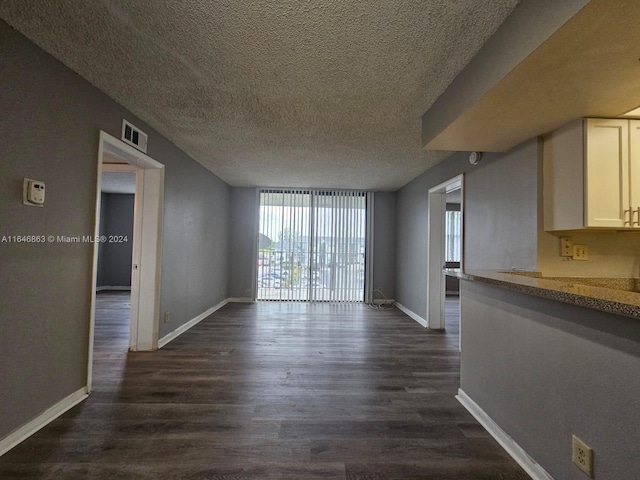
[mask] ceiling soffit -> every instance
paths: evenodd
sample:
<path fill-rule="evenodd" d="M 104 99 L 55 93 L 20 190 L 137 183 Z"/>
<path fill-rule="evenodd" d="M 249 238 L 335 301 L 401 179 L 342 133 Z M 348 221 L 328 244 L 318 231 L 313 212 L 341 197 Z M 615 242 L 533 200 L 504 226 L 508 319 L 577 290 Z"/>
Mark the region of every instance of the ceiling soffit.
<path fill-rule="evenodd" d="M 640 13 L 640 3 L 635 0 L 592 0 L 504 77 L 447 125 L 443 125 L 441 131 L 425 141 L 427 150 L 505 151 L 528 139 L 547 133 L 579 117 L 616 117 L 640 104 L 640 30 L 636 26 Z M 427 111 L 425 118 L 433 113 Z"/>

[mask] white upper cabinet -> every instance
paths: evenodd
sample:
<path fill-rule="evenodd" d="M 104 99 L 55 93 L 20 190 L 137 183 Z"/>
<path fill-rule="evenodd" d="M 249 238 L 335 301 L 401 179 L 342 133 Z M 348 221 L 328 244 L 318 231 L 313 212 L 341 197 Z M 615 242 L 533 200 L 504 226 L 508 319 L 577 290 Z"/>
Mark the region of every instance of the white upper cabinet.
<path fill-rule="evenodd" d="M 629 120 L 630 147 L 629 176 L 629 186 L 632 212 L 631 221 L 633 227 L 640 228 L 640 120 Z"/>
<path fill-rule="evenodd" d="M 581 229 L 585 228 L 622 229 L 640 228 L 640 121 L 621 119 L 584 119 L 572 123 L 544 137 L 544 228 L 548 231 Z"/>
<path fill-rule="evenodd" d="M 584 123 L 585 131 L 584 137 L 585 145 L 585 189 L 584 196 L 586 205 L 585 214 L 585 227 L 601 227 L 624 228 L 626 222 L 630 220 L 629 173 L 629 121 L 616 119 L 586 119 Z"/>

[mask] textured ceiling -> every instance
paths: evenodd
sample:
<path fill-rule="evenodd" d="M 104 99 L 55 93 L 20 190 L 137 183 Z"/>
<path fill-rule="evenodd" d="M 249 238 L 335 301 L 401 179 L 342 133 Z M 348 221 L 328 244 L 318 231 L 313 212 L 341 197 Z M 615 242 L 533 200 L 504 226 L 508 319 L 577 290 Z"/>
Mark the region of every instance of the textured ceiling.
<path fill-rule="evenodd" d="M 154 0 L 0 0 L 0 17 L 148 123 L 231 186 L 296 186 L 396 190 L 450 154 L 421 149 L 421 116 L 506 18 L 519 0 L 408 0 L 403 2 L 374 0 L 289 0 L 269 1 L 197 0 L 169 2 Z"/>

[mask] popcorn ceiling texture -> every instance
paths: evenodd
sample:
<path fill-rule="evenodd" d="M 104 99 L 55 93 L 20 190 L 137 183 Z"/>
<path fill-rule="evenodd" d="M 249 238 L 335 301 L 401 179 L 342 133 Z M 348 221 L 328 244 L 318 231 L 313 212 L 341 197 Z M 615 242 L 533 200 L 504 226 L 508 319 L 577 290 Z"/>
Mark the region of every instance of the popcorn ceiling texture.
<path fill-rule="evenodd" d="M 292 186 L 396 190 L 449 155 L 444 152 L 425 152 L 421 145 L 421 116 L 512 11 L 518 0 L 409 0 L 403 1 L 347 0 L 196 0 L 169 2 L 154 0 L 0 0 L 0 17 L 156 129 L 231 186 Z"/>

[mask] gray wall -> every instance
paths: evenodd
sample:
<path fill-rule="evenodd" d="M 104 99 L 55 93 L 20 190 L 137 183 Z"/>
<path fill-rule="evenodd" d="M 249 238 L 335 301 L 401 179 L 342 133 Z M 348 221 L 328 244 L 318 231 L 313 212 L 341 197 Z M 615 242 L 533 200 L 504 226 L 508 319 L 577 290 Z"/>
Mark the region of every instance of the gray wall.
<path fill-rule="evenodd" d="M 468 165 L 468 153 L 458 152 L 417 178 L 397 192 L 397 214 L 396 243 L 397 247 L 396 288 L 396 298 L 399 303 L 423 318 L 426 314 L 428 189 L 465 172 L 464 187 L 464 252 L 463 259 L 466 269 L 485 269 L 518 268 L 535 269 L 537 252 L 537 195 L 540 160 L 540 149 L 538 140 L 531 140 L 504 154 L 485 154 L 480 164 L 476 166 Z"/>
<path fill-rule="evenodd" d="M 259 204 L 259 198 L 256 188 L 232 188 L 230 203 L 230 236 L 231 240 L 229 260 L 229 296 L 237 298 L 254 298 L 255 280 L 254 275 L 256 264 L 255 252 Z"/>
<path fill-rule="evenodd" d="M 0 138 L 0 231 L 0 235 L 93 235 L 97 186 L 97 154 L 100 129 L 119 138 L 123 116 L 149 134 L 149 156 L 166 165 L 161 308 L 172 312 L 172 322 L 161 326 L 161 336 L 226 297 L 229 187 L 140 120 L 6 25 L 0 21 Z M 0 357 L 0 439 L 57 402 L 86 385 L 92 263 L 92 244 L 34 243 L 0 243 Z M 46 182 L 46 203 L 43 209 L 21 205 L 23 176 Z"/>
<path fill-rule="evenodd" d="M 469 165 L 466 160 L 467 156 L 461 152 L 452 156 L 415 179 L 397 192 L 396 203 L 396 300 L 405 307 L 424 318 L 426 314 L 427 252 L 427 237 L 428 189 L 452 178 L 468 169 Z"/>
<path fill-rule="evenodd" d="M 99 250 L 97 280 L 97 286 L 115 286 L 122 287 L 131 286 L 132 249 L 133 243 L 134 201 L 136 197 L 132 194 L 126 194 L 102 193 L 100 229 L 100 235 L 107 237 L 107 242 L 99 244 Z M 110 242 L 109 237 L 126 237 L 127 240 L 122 242 L 118 241 Z"/>
<path fill-rule="evenodd" d="M 461 294 L 461 388 L 510 436 L 556 479 L 577 480 L 585 476 L 571 464 L 571 433 L 576 434 L 595 449 L 597 479 L 635 478 L 640 468 L 636 450 L 639 442 L 640 422 L 637 413 L 640 409 L 639 345 L 640 337 L 637 321 L 522 295 L 470 282 L 463 282 Z M 397 268 L 396 296 L 399 302 L 419 315 L 426 312 L 427 227 L 427 189 L 464 171 L 465 269 L 537 269 L 537 262 L 541 163 L 541 145 L 535 138 L 502 155 L 487 155 L 476 168 L 465 165 L 466 154 L 458 153 L 398 191 Z"/>
<path fill-rule="evenodd" d="M 164 318 L 164 312 L 170 312 L 170 322 L 166 324 L 161 321 L 159 333 L 160 338 L 227 298 L 227 283 L 229 244 L 229 205 L 230 187 L 164 139 L 159 137 L 158 145 L 166 154 L 153 156 L 165 165 L 165 194 L 162 277 L 160 309 L 160 317 Z"/>
<path fill-rule="evenodd" d="M 374 236 L 373 271 L 373 285 L 374 289 L 380 290 L 387 299 L 395 299 L 395 278 L 396 256 L 396 192 L 375 192 L 374 197 Z M 380 293 L 376 292 L 373 299 L 382 299 Z"/>
<path fill-rule="evenodd" d="M 473 282 L 463 281 L 461 294 L 462 328 L 461 343 L 461 388 L 470 397 L 537 462 L 557 480 L 581 480 L 587 477 L 571 463 L 571 435 L 575 434 L 595 451 L 595 478 L 602 480 L 638 479 L 640 470 L 640 415 L 640 331 L 637 320 L 529 296 Z"/>
<path fill-rule="evenodd" d="M 469 172 L 465 179 L 464 192 L 464 265 L 466 270 L 479 269 L 512 269 L 535 270 L 537 259 L 538 189 L 541 165 L 541 143 L 537 140 L 531 140 L 520 145 L 497 159 Z"/>

